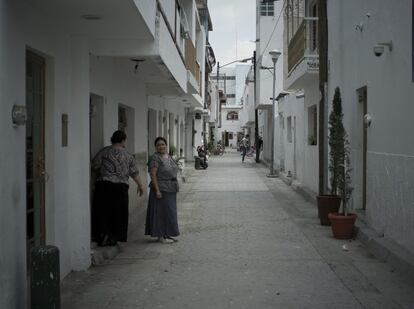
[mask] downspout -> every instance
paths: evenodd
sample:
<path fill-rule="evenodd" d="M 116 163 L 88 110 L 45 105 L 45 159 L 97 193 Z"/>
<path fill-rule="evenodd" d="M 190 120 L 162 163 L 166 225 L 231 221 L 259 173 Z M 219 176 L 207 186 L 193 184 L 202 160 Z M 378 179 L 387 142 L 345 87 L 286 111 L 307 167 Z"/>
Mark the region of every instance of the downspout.
<path fill-rule="evenodd" d="M 319 34 L 318 38 L 319 56 L 319 91 L 320 95 L 319 110 L 319 129 L 318 131 L 319 135 L 318 139 L 319 147 L 318 145 L 319 155 L 319 179 L 318 192 L 320 196 L 325 193 L 327 187 L 325 166 L 326 162 L 325 149 L 326 142 L 325 135 L 325 122 L 326 94 L 325 90 L 327 86 L 328 78 L 328 33 L 327 10 L 327 0 L 318 0 L 318 24 Z"/>

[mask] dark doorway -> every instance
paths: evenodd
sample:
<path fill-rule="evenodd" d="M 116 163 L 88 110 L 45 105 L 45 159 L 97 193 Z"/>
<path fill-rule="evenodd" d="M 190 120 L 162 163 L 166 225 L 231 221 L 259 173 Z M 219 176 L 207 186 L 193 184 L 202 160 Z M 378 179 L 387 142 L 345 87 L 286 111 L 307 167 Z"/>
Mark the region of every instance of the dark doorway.
<path fill-rule="evenodd" d="M 27 233 L 27 248 L 29 253 L 31 248 L 45 243 L 45 182 L 46 178 L 45 163 L 45 142 L 44 138 L 45 124 L 45 59 L 38 55 L 30 51 L 26 51 L 26 104 L 27 112 L 26 135 L 26 184 L 27 188 L 26 195 L 27 217 L 26 215 Z"/>

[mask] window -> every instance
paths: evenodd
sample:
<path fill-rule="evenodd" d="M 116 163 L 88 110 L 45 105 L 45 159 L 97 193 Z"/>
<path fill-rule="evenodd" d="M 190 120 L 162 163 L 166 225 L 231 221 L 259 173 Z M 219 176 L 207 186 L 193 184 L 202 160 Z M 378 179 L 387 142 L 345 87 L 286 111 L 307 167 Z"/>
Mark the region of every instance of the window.
<path fill-rule="evenodd" d="M 238 120 L 238 113 L 234 111 L 230 111 L 232 112 L 228 112 L 227 116 L 227 120 Z"/>
<path fill-rule="evenodd" d="M 260 8 L 261 16 L 274 16 L 274 5 L 273 1 L 271 2 L 263 2 L 260 4 Z"/>
<path fill-rule="evenodd" d="M 290 116 L 288 117 L 287 118 L 287 142 L 292 143 L 292 117 Z"/>
<path fill-rule="evenodd" d="M 118 130 L 124 131 L 125 132 L 128 125 L 127 121 L 126 108 L 119 106 L 118 109 Z"/>
<path fill-rule="evenodd" d="M 235 94 L 234 93 L 232 94 L 228 94 L 226 95 L 228 99 L 229 98 L 235 98 Z"/>
<path fill-rule="evenodd" d="M 310 107 L 308 109 L 308 145 L 317 145 L 317 105 L 314 105 Z"/>

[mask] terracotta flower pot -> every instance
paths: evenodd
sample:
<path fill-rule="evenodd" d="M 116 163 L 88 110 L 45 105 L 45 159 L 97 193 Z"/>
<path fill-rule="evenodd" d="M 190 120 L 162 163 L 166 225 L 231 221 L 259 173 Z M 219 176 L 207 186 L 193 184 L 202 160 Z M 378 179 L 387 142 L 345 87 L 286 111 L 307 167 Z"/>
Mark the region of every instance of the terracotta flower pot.
<path fill-rule="evenodd" d="M 357 214 L 350 213 L 346 216 L 342 214 L 338 214 L 337 212 L 335 213 L 329 213 L 328 217 L 331 222 L 331 226 L 334 238 L 341 239 L 351 239 L 353 236 L 353 230 L 354 224 L 357 218 Z"/>
<path fill-rule="evenodd" d="M 318 195 L 317 198 L 318 212 L 318 216 L 320 220 L 320 224 L 322 225 L 326 225 L 327 226 L 331 224 L 328 218 L 328 214 L 338 212 L 341 202 L 341 200 L 339 196 L 331 195 Z"/>

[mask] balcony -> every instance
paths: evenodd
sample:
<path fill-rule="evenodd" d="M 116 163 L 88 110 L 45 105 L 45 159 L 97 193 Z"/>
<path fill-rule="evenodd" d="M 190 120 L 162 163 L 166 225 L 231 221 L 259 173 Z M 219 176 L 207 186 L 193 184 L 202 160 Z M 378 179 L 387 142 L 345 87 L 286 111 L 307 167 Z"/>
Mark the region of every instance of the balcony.
<path fill-rule="evenodd" d="M 192 42 L 190 38 L 186 38 L 185 43 L 185 64 L 187 71 L 187 78 L 188 90 L 193 94 L 200 94 L 200 85 L 201 75 L 200 66 L 196 59 L 196 49 Z"/>
<path fill-rule="evenodd" d="M 318 41 L 318 17 L 304 17 L 296 32 L 291 39 L 288 45 L 288 75 L 286 80 L 287 88 L 290 89 L 298 89 L 305 88 L 306 85 L 318 78 L 319 68 Z"/>

